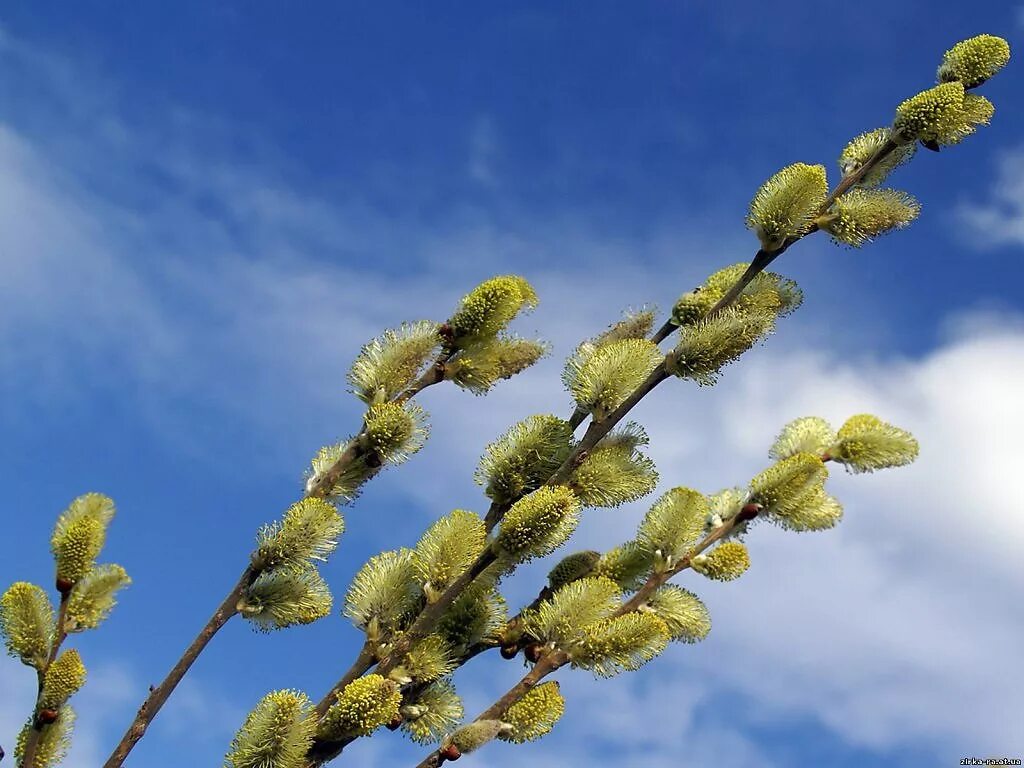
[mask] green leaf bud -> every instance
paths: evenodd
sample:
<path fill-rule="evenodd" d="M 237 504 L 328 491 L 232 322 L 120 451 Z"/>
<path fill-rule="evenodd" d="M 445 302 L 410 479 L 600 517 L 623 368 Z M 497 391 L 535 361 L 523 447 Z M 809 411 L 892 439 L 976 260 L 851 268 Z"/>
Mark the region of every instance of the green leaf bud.
<path fill-rule="evenodd" d="M 332 740 L 369 735 L 378 728 L 390 722 L 398 716 L 402 699 L 398 684 L 378 674 L 368 674 L 350 683 L 337 695 L 337 699 L 320 722 L 317 733 L 320 737 Z"/>
<path fill-rule="evenodd" d="M 438 680 L 421 689 L 401 707 L 400 712 L 403 718 L 402 728 L 413 741 L 421 744 L 436 743 L 460 721 L 464 715 L 464 707 L 450 680 Z"/>
<path fill-rule="evenodd" d="M 861 134 L 851 140 L 843 150 L 839 158 L 839 166 L 844 175 L 852 174 L 865 165 L 885 144 L 890 136 L 891 128 L 879 128 Z M 909 161 L 916 152 L 917 145 L 913 143 L 899 145 L 880 160 L 859 180 L 858 187 L 873 188 L 879 186 L 893 170 Z"/>
<path fill-rule="evenodd" d="M 294 503 L 286 512 L 282 521 L 263 527 L 257 536 L 257 549 L 253 559 L 259 569 L 280 567 L 293 568 L 304 566 L 313 560 L 325 560 L 337 547 L 338 540 L 344 529 L 344 520 L 333 505 L 319 498 L 309 497 Z"/>
<path fill-rule="evenodd" d="M 567 650 L 572 666 L 587 669 L 600 677 L 611 677 L 623 671 L 634 671 L 658 655 L 665 649 L 670 637 L 670 632 L 665 622 L 652 612 L 632 612 L 595 622 L 585 627 L 576 643 Z"/>
<path fill-rule="evenodd" d="M 870 414 L 852 416 L 839 430 L 836 442 L 829 448 L 828 453 L 833 460 L 843 464 L 852 472 L 856 473 L 906 465 L 914 461 L 919 453 L 919 443 L 910 433 L 887 423 Z"/>
<path fill-rule="evenodd" d="M 710 551 L 693 557 L 690 562 L 691 566 L 694 570 L 710 579 L 721 581 L 730 581 L 738 578 L 749 568 L 750 562 L 748 550 L 745 545 L 737 541 L 725 541 L 720 544 Z"/>
<path fill-rule="evenodd" d="M 310 701 L 304 693 L 293 690 L 278 690 L 265 695 L 249 714 L 234 738 L 230 750 L 224 759 L 228 768 L 304 768 L 306 754 L 312 743 L 315 723 L 310 714 Z"/>
<path fill-rule="evenodd" d="M 926 90 L 902 102 L 897 108 L 895 121 L 893 126 L 894 136 L 905 143 L 917 140 L 944 143 L 950 135 L 957 132 L 964 123 L 963 111 L 964 93 L 964 86 L 959 81 L 942 84 Z"/>
<path fill-rule="evenodd" d="M 983 34 L 959 42 L 946 52 L 937 71 L 937 80 L 940 84 L 959 80 L 965 89 L 978 87 L 1000 71 L 1010 60 L 1010 47 L 1005 39 L 987 34 Z"/>
<path fill-rule="evenodd" d="M 457 385 L 478 395 L 486 393 L 499 380 L 508 379 L 532 366 L 549 352 L 550 346 L 542 341 L 516 337 L 502 338 L 492 338 L 466 345 L 460 353 L 445 365 L 445 377 Z"/>
<path fill-rule="evenodd" d="M 548 585 L 551 590 L 556 591 L 565 585 L 585 577 L 591 573 L 601 559 L 601 553 L 591 550 L 586 550 L 568 555 L 558 562 L 551 570 L 548 575 Z"/>
<path fill-rule="evenodd" d="M 420 406 L 409 401 L 401 403 L 387 402 L 371 405 L 364 416 L 364 432 L 360 438 L 372 454 L 382 462 L 397 464 L 403 462 L 410 456 L 420 450 L 425 441 L 427 434 L 426 414 Z"/>
<path fill-rule="evenodd" d="M 539 739 L 551 731 L 565 711 L 565 701 L 560 692 L 559 685 L 556 681 L 547 681 L 533 688 L 507 709 L 501 720 L 512 727 L 510 731 L 497 734 L 499 739 L 515 743 L 522 743 Z"/>
<path fill-rule="evenodd" d="M 329 589 L 316 569 L 312 567 L 297 569 L 279 569 L 263 572 L 246 590 L 237 607 L 240 614 L 253 623 L 257 630 L 266 631 L 311 623 L 329 614 L 332 606 L 332 598 Z"/>
<path fill-rule="evenodd" d="M 17 738 L 14 757 L 16 765 L 20 768 L 55 768 L 63 763 L 70 746 L 71 735 L 77 715 L 72 707 L 66 705 L 60 709 L 54 722 L 43 727 L 37 739 L 34 759 L 30 765 L 22 759 L 29 734 L 33 727 L 31 720 L 25 724 Z"/>
<path fill-rule="evenodd" d="M 468 754 L 483 746 L 491 741 L 503 732 L 508 730 L 509 726 L 498 720 L 482 720 L 472 722 L 456 730 L 442 741 L 442 749 L 449 747 L 454 747 L 457 755 Z"/>
<path fill-rule="evenodd" d="M 622 592 L 615 582 L 605 577 L 586 577 L 565 585 L 527 617 L 526 628 L 528 633 L 542 642 L 552 642 L 564 648 L 573 644 L 586 626 L 608 617 L 619 607 Z"/>
<path fill-rule="evenodd" d="M 764 183 L 753 198 L 747 218 L 747 226 L 755 231 L 765 252 L 772 252 L 780 249 L 787 240 L 800 238 L 811 230 L 816 217 L 828 194 L 828 184 L 824 166 L 795 163 L 779 171 Z"/>
<path fill-rule="evenodd" d="M 648 444 L 649 440 L 641 426 L 631 422 L 624 428 L 608 435 L 593 449 L 573 472 L 569 485 L 583 504 L 590 507 L 613 507 L 645 497 L 656 487 L 658 476 L 653 461 L 639 452 L 638 447 Z"/>
<path fill-rule="evenodd" d="M 132 582 L 122 566 L 114 564 L 96 565 L 76 584 L 69 597 L 65 627 L 68 632 L 76 632 L 95 628 L 108 617 L 116 602 L 117 593 Z"/>
<path fill-rule="evenodd" d="M 487 496 L 498 504 L 510 504 L 540 487 L 558 468 L 571 452 L 572 432 L 567 422 L 552 415 L 534 415 L 516 424 L 496 441 L 487 446 L 475 475 L 476 482 L 485 487 Z"/>
<path fill-rule="evenodd" d="M 705 496 L 694 490 L 678 486 L 666 492 L 650 509 L 639 526 L 637 540 L 648 554 L 656 569 L 666 570 L 672 567 L 703 537 L 709 512 L 708 502 Z"/>
<path fill-rule="evenodd" d="M 655 343 L 647 340 L 628 338 L 610 342 L 599 347 L 584 343 L 568 361 L 563 376 L 566 385 L 580 408 L 593 414 L 596 419 L 602 419 L 614 410 L 663 362 L 663 355 Z"/>
<path fill-rule="evenodd" d="M 675 585 L 664 585 L 657 590 L 642 610 L 651 611 L 665 623 L 671 640 L 688 643 L 694 643 L 703 640 L 709 632 L 711 627 L 710 614 L 701 600 L 691 592 Z"/>
<path fill-rule="evenodd" d="M 348 381 L 357 397 L 367 403 L 383 400 L 392 400 L 413 384 L 437 349 L 441 340 L 438 334 L 438 324 L 427 321 L 402 324 L 398 329 L 389 329 L 365 345 L 356 359 L 348 375 Z"/>
<path fill-rule="evenodd" d="M 830 234 L 834 241 L 857 247 L 891 230 L 907 226 L 919 215 L 920 205 L 916 199 L 904 192 L 888 189 L 863 189 L 855 188 L 835 200 L 829 211 L 818 219 L 819 226 Z"/>
<path fill-rule="evenodd" d="M 628 591 L 635 590 L 651 571 L 653 562 L 651 554 L 644 545 L 637 541 L 630 541 L 616 547 L 603 554 L 592 575 L 605 577 L 613 581 L 622 589 Z"/>
<path fill-rule="evenodd" d="M 779 434 L 769 452 L 769 457 L 777 461 L 788 458 L 798 453 L 808 453 L 821 456 L 826 452 L 835 439 L 835 432 L 826 420 L 818 417 L 802 417 L 789 422 Z"/>
<path fill-rule="evenodd" d="M 40 709 L 58 710 L 81 688 L 85 681 L 86 675 L 86 670 L 77 649 L 69 649 L 61 653 L 47 669 L 44 678 L 44 683 L 39 705 Z"/>
<path fill-rule="evenodd" d="M 9 587 L 0 598 L 0 626 L 8 653 L 12 656 L 17 657 L 25 664 L 40 670 L 44 667 L 49 654 L 54 628 L 53 608 L 45 591 L 39 586 L 26 582 L 16 582 Z"/>
<path fill-rule="evenodd" d="M 390 678 L 402 686 L 411 683 L 428 683 L 447 675 L 455 669 L 456 665 L 451 648 L 442 636 L 434 634 L 417 641 L 405 655 L 400 665 L 390 672 Z"/>
<path fill-rule="evenodd" d="M 414 568 L 418 578 L 423 582 L 423 589 L 428 601 L 433 602 L 472 564 L 485 548 L 487 535 L 483 521 L 473 511 L 455 510 L 433 524 L 416 545 L 413 560 Z"/>
<path fill-rule="evenodd" d="M 416 581 L 412 550 L 404 549 L 386 551 L 371 558 L 354 577 L 346 596 L 344 612 L 358 627 L 368 632 L 373 628 L 378 632 L 389 634 L 403 627 L 412 614 L 418 610 L 422 594 Z"/>
<path fill-rule="evenodd" d="M 479 285 L 463 298 L 458 309 L 449 321 L 452 347 L 464 348 L 468 343 L 496 336 L 501 331 L 525 308 L 530 309 L 536 307 L 538 300 L 536 293 L 524 278 L 514 275 L 493 277 Z"/>
<path fill-rule="evenodd" d="M 519 562 L 549 554 L 563 544 L 574 531 L 579 519 L 580 502 L 571 490 L 563 486 L 543 486 L 514 504 L 502 520 L 499 533 L 494 545 L 498 554 L 508 556 Z"/>
<path fill-rule="evenodd" d="M 770 333 L 774 327 L 774 314 L 762 311 L 744 311 L 734 307 L 730 307 L 712 317 L 681 328 L 679 342 L 666 359 L 666 370 L 681 378 L 695 380 L 700 386 L 712 385 L 716 382 L 722 368 L 736 359 Z"/>

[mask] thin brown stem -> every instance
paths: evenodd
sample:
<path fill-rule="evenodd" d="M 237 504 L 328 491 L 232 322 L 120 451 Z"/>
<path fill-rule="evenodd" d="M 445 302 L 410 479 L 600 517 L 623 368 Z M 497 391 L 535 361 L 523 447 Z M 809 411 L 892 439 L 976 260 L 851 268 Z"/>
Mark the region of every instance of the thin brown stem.
<path fill-rule="evenodd" d="M 257 574 L 251 566 L 243 572 L 242 576 L 161 683 L 151 689 L 149 695 L 138 711 L 135 718 L 110 756 L 104 764 L 104 768 L 120 768 L 135 745 L 143 736 L 151 723 L 181 680 L 212 638 L 237 612 L 237 604 Z"/>
<path fill-rule="evenodd" d="M 365 642 L 362 647 L 356 659 L 348 670 L 338 681 L 335 685 L 323 698 L 316 707 L 315 714 L 318 719 L 322 718 L 344 688 L 356 679 L 366 673 L 377 661 L 373 645 L 369 642 Z"/>

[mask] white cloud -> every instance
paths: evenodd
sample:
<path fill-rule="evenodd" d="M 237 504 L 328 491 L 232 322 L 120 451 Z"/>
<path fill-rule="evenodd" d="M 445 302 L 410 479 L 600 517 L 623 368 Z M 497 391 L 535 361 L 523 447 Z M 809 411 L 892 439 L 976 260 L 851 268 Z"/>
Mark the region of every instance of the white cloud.
<path fill-rule="evenodd" d="M 988 245 L 1024 245 L 1024 150 L 1019 149 L 1002 153 L 998 162 L 997 175 L 989 200 L 982 203 L 973 202 L 963 204 L 959 211 L 961 218 L 970 226 L 981 243 Z"/>

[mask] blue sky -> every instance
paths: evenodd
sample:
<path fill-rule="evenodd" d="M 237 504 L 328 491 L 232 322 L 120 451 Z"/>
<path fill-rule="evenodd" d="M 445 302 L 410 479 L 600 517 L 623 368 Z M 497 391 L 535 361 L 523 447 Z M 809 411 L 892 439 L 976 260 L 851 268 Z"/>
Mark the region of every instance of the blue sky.
<path fill-rule="evenodd" d="M 443 319 L 466 288 L 491 275 L 515 270 L 535 283 L 543 304 L 517 327 L 553 341 L 553 358 L 483 399 L 438 386 L 424 396 L 433 436 L 412 462 L 377 478 L 347 515 L 348 529 L 325 574 L 339 599 L 354 571 L 380 548 L 412 543 L 431 520 L 454 507 L 484 509 L 471 473 L 482 446 L 529 413 L 569 411 L 557 374 L 565 354 L 628 306 L 670 303 L 715 268 L 750 257 L 755 241 L 742 225 L 746 205 L 763 178 L 795 160 L 829 165 L 850 136 L 886 123 L 899 100 L 929 85 L 942 51 L 958 39 L 986 31 L 1024 45 L 1024 7 L 1010 3 L 680 3 L 488 4 L 253 3 L 81 4 L 7 3 L 0 15 L 0 413 L 5 548 L 0 581 L 49 580 L 48 536 L 55 515 L 78 493 L 103 490 L 120 505 L 106 552 L 136 579 L 108 624 L 77 641 L 94 674 L 81 699 L 81 732 L 68 766 L 98 765 L 138 704 L 238 576 L 256 529 L 296 499 L 308 457 L 358 424 L 358 401 L 345 392 L 344 373 L 361 344 L 384 328 L 418 317 Z M 849 512 L 840 530 L 811 537 L 757 530 L 750 575 L 726 586 L 687 583 L 707 598 L 716 627 L 703 645 L 675 648 L 637 674 L 604 682 L 563 674 L 570 711 L 552 735 L 535 746 L 495 745 L 474 764 L 604 764 L 767 766 L 957 765 L 963 755 L 1023 755 L 1019 605 L 1024 511 L 1011 482 L 1023 463 L 1024 407 L 1015 389 L 1024 376 L 1024 117 L 1018 103 L 1024 80 L 1018 61 L 985 88 L 998 109 L 993 125 L 955 149 L 921 154 L 892 180 L 924 203 L 916 225 L 859 251 L 835 248 L 819 235 L 789 251 L 777 267 L 805 287 L 806 305 L 712 390 L 666 386 L 640 408 L 665 488 L 685 483 L 709 492 L 744 481 L 764 465 L 771 438 L 788 418 L 816 413 L 837 421 L 867 409 L 915 431 L 923 445 L 921 462 L 896 474 L 834 479 Z M 337 615 L 311 626 L 263 637 L 234 621 L 215 641 L 137 751 L 139 765 L 217 764 L 243 715 L 267 689 L 298 686 L 318 698 L 353 654 L 359 635 Z M 11 660 L 0 660 L 0 743 L 7 747 L 32 695 L 32 675 Z M 576 538 L 581 546 L 608 546 L 629 536 L 645 506 L 591 512 Z M 520 672 L 492 658 L 458 677 L 470 713 L 480 710 Z M 389 733 L 350 750 L 365 765 L 415 765 L 423 750 Z M 545 569 L 543 562 L 509 582 L 510 602 L 530 600 Z"/>

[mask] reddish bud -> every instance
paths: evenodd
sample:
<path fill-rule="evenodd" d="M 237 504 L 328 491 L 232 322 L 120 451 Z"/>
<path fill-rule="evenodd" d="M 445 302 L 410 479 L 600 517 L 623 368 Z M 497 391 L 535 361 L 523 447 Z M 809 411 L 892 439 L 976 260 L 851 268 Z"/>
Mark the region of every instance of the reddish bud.
<path fill-rule="evenodd" d="M 461 756 L 461 752 L 455 744 L 449 744 L 440 749 L 439 752 L 443 760 L 447 760 L 451 761 L 458 760 Z"/>

